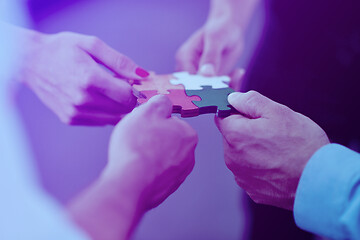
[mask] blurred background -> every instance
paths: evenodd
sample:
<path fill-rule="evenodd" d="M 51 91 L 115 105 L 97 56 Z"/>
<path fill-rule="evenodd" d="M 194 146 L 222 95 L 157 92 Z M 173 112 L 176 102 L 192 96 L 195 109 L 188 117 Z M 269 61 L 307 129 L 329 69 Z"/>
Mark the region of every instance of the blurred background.
<path fill-rule="evenodd" d="M 209 1 L 175 0 L 55 0 L 28 0 L 28 6 L 33 22 L 33 28 L 44 33 L 55 33 L 63 31 L 70 31 L 88 35 L 95 35 L 112 47 L 130 57 L 141 66 L 161 74 L 174 72 L 175 62 L 174 58 L 177 48 L 196 30 L 205 22 L 209 6 Z M 182 186 L 159 207 L 148 212 L 135 233 L 133 239 L 195 239 L 247 239 L 251 223 L 251 216 L 248 212 L 248 200 L 236 184 L 231 173 L 226 167 L 223 160 L 222 139 L 213 122 L 213 115 L 205 115 L 186 120 L 199 132 L 199 143 L 196 153 L 196 164 L 194 170 Z M 113 127 L 73 127 L 65 125 L 39 101 L 31 91 L 23 86 L 17 100 L 44 188 L 61 203 L 65 204 L 94 180 L 106 164 L 108 141 Z M 259 14 L 248 31 L 246 51 L 238 65 L 243 67 L 247 65 L 261 32 L 262 15 Z"/>

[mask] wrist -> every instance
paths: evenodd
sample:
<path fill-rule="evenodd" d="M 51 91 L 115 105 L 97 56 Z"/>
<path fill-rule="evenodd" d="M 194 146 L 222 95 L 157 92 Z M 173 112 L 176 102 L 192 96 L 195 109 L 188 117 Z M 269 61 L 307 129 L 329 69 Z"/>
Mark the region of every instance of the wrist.
<path fill-rule="evenodd" d="M 9 38 L 13 39 L 15 47 L 14 55 L 16 56 L 16 66 L 18 70 L 16 76 L 15 74 L 14 79 L 21 83 L 26 83 L 30 78 L 24 77 L 26 73 L 32 69 L 32 63 L 43 47 L 44 37 L 46 35 L 36 31 L 15 26 L 11 25 L 6 25 L 6 31 L 11 37 Z"/>
<path fill-rule="evenodd" d="M 134 228 L 140 220 L 146 210 L 143 198 L 143 190 L 139 182 L 141 181 L 140 177 L 125 173 L 118 176 L 119 177 L 103 175 L 90 187 L 70 204 L 69 209 L 70 214 L 76 223 L 90 234 L 93 239 L 128 239 Z"/>
<path fill-rule="evenodd" d="M 230 22 L 236 24 L 244 31 L 248 25 L 257 5 L 261 1 L 257 0 L 212 0 L 211 2 L 208 20 L 223 18 L 225 21 Z"/>

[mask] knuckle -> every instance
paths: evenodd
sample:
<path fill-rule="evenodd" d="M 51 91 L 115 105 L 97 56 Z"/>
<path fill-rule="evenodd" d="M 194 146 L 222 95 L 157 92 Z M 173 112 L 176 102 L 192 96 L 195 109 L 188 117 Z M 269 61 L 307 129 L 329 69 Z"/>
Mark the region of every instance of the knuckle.
<path fill-rule="evenodd" d="M 77 121 L 77 118 L 79 114 L 78 110 L 74 107 L 68 107 L 62 115 L 61 117 L 60 115 L 60 120 L 64 123 L 68 125 L 76 125 Z"/>
<path fill-rule="evenodd" d="M 238 133 L 233 131 L 229 131 L 231 132 L 226 133 L 223 135 L 227 142 L 232 144 L 229 146 L 232 146 L 240 141 L 239 140 L 240 137 Z"/>
<path fill-rule="evenodd" d="M 255 195 L 253 195 L 249 194 L 250 198 L 256 203 L 258 204 L 262 204 L 265 202 L 260 198 L 259 198 Z"/>
<path fill-rule="evenodd" d="M 246 98 L 245 99 L 246 103 L 257 104 L 255 103 L 259 102 L 259 100 L 260 94 L 257 92 L 253 90 L 251 90 L 246 93 L 245 94 Z"/>
<path fill-rule="evenodd" d="M 129 63 L 125 57 L 121 55 L 114 57 L 113 62 L 114 60 L 114 65 L 118 67 L 120 69 L 126 69 L 128 67 Z"/>
<path fill-rule="evenodd" d="M 71 32 L 65 31 L 57 33 L 54 35 L 61 37 L 67 38 L 76 36 L 76 34 Z"/>
<path fill-rule="evenodd" d="M 102 80 L 101 78 L 92 72 L 89 72 L 87 77 L 85 77 L 82 84 L 82 88 L 86 90 L 90 90 L 92 88 L 97 84 L 98 84 L 98 82 Z"/>
<path fill-rule="evenodd" d="M 74 108 L 76 108 L 76 109 L 81 107 L 87 103 L 88 101 L 87 95 L 85 93 L 81 92 L 79 93 L 74 95 L 72 102 Z M 69 113 L 74 113 L 73 111 L 69 111 Z"/>
<path fill-rule="evenodd" d="M 94 36 L 87 36 L 85 42 L 86 40 L 86 44 L 88 48 L 94 51 L 95 51 L 101 46 L 102 42 L 98 37 Z"/>
<path fill-rule="evenodd" d="M 288 107 L 284 105 L 278 104 L 277 104 L 275 108 L 275 110 L 279 115 L 281 117 L 290 117 L 292 116 L 294 112 Z"/>

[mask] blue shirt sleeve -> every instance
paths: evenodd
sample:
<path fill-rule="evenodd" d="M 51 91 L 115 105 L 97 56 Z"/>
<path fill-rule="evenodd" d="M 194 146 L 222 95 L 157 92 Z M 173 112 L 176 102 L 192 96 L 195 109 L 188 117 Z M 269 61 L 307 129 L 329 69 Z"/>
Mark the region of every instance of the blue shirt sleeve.
<path fill-rule="evenodd" d="M 334 239 L 360 239 L 360 154 L 337 144 L 328 144 L 317 151 L 308 162 L 301 177 L 296 194 L 294 208 L 294 215 L 296 223 L 302 229 L 324 236 Z"/>

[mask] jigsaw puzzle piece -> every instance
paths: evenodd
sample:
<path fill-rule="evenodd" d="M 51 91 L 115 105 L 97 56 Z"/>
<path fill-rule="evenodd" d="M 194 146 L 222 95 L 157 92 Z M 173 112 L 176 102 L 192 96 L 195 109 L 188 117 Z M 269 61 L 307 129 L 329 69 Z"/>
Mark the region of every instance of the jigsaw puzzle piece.
<path fill-rule="evenodd" d="M 194 104 L 194 101 L 201 101 L 201 98 L 198 96 L 188 96 L 184 90 L 169 90 L 170 94 L 167 95 L 172 102 L 173 104 L 173 112 L 181 114 L 182 117 L 192 117 L 197 116 L 200 114 L 199 107 Z"/>
<path fill-rule="evenodd" d="M 146 102 L 152 97 L 159 94 L 158 93 L 158 92 L 154 90 L 150 90 L 146 91 L 142 91 L 139 93 L 143 96 L 142 97 L 137 99 L 137 101 L 140 105 Z"/>
<path fill-rule="evenodd" d="M 219 117 L 226 117 L 232 114 L 238 112 L 227 102 L 227 96 L 235 90 L 228 88 L 214 89 L 210 86 L 202 86 L 203 90 L 186 90 L 186 94 L 189 96 L 198 96 L 203 100 L 199 101 L 193 101 L 194 104 L 199 107 L 199 114 L 213 113 L 217 113 Z"/>
<path fill-rule="evenodd" d="M 134 81 L 132 82 L 133 88 L 140 92 L 145 91 L 156 91 L 160 94 L 169 94 L 168 90 L 171 89 L 176 89 L 180 90 L 185 88 L 181 85 L 174 85 L 170 83 L 170 80 L 175 78 L 172 74 L 162 75 L 157 75 L 153 72 L 151 72 L 148 78 L 144 80 L 138 81 Z"/>
<path fill-rule="evenodd" d="M 173 76 L 177 78 L 173 79 L 170 79 L 170 83 L 175 85 L 179 85 L 179 84 L 183 85 L 186 90 L 203 90 L 202 86 L 209 85 L 211 85 L 213 89 L 229 88 L 228 87 L 230 80 L 231 79 L 227 76 L 221 76 L 207 77 L 200 75 L 194 75 L 190 74 L 187 72 L 178 72 L 173 74 Z"/>
<path fill-rule="evenodd" d="M 184 90 L 169 89 L 169 94 L 163 94 L 169 97 L 169 98 L 173 105 L 173 113 L 177 113 L 181 114 L 182 117 L 189 117 L 198 116 L 199 114 L 199 107 L 194 104 L 193 101 L 199 101 L 202 99 L 198 96 L 188 96 L 185 92 Z M 147 98 L 138 98 L 138 104 L 142 104 L 146 102 L 153 96 L 158 95 L 157 91 L 151 90 L 153 91 L 141 91 L 141 94 Z"/>

